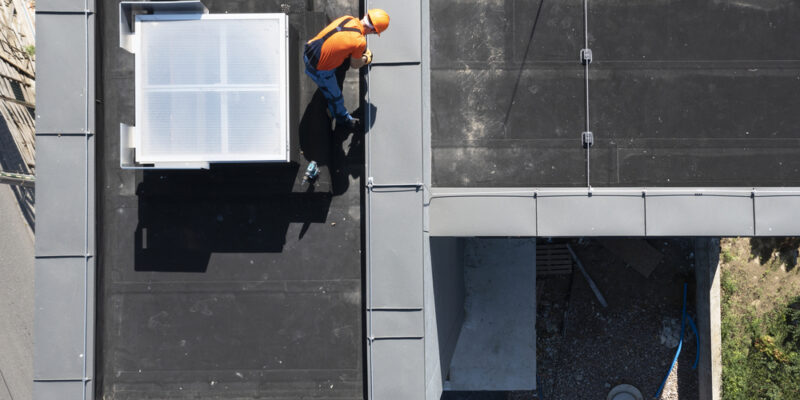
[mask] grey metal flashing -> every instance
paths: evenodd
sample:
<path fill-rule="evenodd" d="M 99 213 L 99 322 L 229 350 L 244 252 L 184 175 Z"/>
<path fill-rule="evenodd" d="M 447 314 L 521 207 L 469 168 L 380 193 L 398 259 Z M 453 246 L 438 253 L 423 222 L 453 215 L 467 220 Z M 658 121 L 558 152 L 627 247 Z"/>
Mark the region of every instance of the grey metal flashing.
<path fill-rule="evenodd" d="M 591 188 L 455 188 L 432 188 L 429 203 L 431 236 L 710 236 L 788 236 L 800 234 L 800 225 L 794 223 L 800 216 L 800 188 L 779 187 L 775 188 Z"/>
<path fill-rule="evenodd" d="M 424 174 L 421 91 L 422 87 L 422 68 L 419 64 L 421 50 L 420 3 L 395 0 L 366 1 L 365 8 L 381 7 L 387 10 L 393 18 L 391 28 L 380 38 L 370 39 L 369 44 L 376 57 L 367 82 L 369 89 L 367 102 L 377 110 L 372 120 L 365 121 L 369 131 L 366 137 L 366 170 L 368 181 L 365 205 L 366 209 L 367 350 L 367 382 L 369 399 L 423 399 L 426 393 L 425 376 L 424 299 L 424 219 L 423 214 L 425 190 L 422 180 Z"/>
<path fill-rule="evenodd" d="M 94 132 L 94 107 L 89 108 L 87 125 L 86 99 L 94 95 L 94 79 L 87 80 L 87 67 L 94 68 L 94 52 L 86 49 L 94 49 L 94 33 L 95 15 L 37 13 L 37 89 L 36 126 L 37 134 L 46 133 L 77 133 Z M 89 37 L 88 48 L 84 44 Z"/>
<path fill-rule="evenodd" d="M 84 163 L 87 158 L 86 150 L 88 145 L 89 152 L 88 157 L 90 170 L 94 171 L 94 136 L 61 136 L 37 135 L 37 219 L 49 225 L 49 228 L 37 230 L 35 247 L 37 257 L 55 257 L 71 255 L 82 257 L 84 252 L 84 236 L 76 233 L 84 231 L 86 202 L 86 190 L 90 199 L 94 199 L 94 185 L 87 185 Z M 94 247 L 95 238 L 94 230 L 89 230 L 89 247 Z M 90 201 L 89 208 L 90 214 L 94 214 L 94 203 Z"/>
<path fill-rule="evenodd" d="M 408 168 L 409 165 L 417 166 L 422 164 L 422 148 L 419 137 L 409 141 L 407 136 L 418 136 L 422 128 L 421 101 L 421 73 L 419 65 L 400 65 L 398 66 L 375 66 L 370 69 L 370 98 L 379 99 L 395 98 L 391 109 L 377 108 L 373 125 L 370 130 L 371 151 L 382 156 L 372 158 L 370 165 L 370 176 L 380 183 L 421 182 L 422 168 Z"/>
<path fill-rule="evenodd" d="M 722 190 L 709 193 L 698 192 L 690 196 L 684 195 L 647 193 L 647 234 L 651 236 L 750 236 L 755 234 L 754 227 L 753 200 L 750 192 L 743 192 L 735 193 Z"/>
<path fill-rule="evenodd" d="M 209 12 L 206 6 L 199 0 L 188 0 L 184 1 L 124 1 L 119 3 L 119 46 L 130 52 L 134 53 L 133 36 L 135 28 L 134 19 L 137 14 L 157 14 L 180 13 L 190 13 L 205 14 Z"/>
<path fill-rule="evenodd" d="M 370 367 L 373 368 L 374 380 L 373 387 L 370 391 L 370 399 L 423 399 L 425 395 L 424 376 L 424 360 L 425 346 L 424 339 L 397 339 L 395 340 L 381 340 L 372 342 L 374 356 Z"/>
<path fill-rule="evenodd" d="M 430 232 L 432 236 L 537 236 L 536 227 L 536 201 L 532 190 L 505 189 L 500 191 L 489 188 L 472 188 L 467 191 L 460 189 L 442 188 L 435 190 L 431 196 L 430 205 L 428 209 L 430 217 Z M 504 210 L 515 210 L 511 214 Z"/>
<path fill-rule="evenodd" d="M 547 191 L 537 195 L 536 207 L 538 219 L 537 224 L 537 236 L 645 236 L 645 206 L 641 192 L 629 192 L 612 189 L 604 189 L 588 191 L 584 189 L 557 191 Z"/>
<path fill-rule="evenodd" d="M 93 399 L 94 353 L 95 277 L 94 248 L 95 203 L 94 196 L 95 177 L 94 156 L 95 107 L 94 80 L 94 1 L 85 0 L 81 2 L 42 2 L 38 14 L 37 52 L 38 56 L 37 87 L 37 204 L 39 208 L 36 221 L 37 238 L 36 257 L 34 377 L 33 392 L 34 399 Z"/>
<path fill-rule="evenodd" d="M 369 243 L 371 252 L 372 274 L 372 293 L 371 308 L 423 308 L 422 281 L 423 272 L 421 267 L 422 253 L 422 192 L 414 189 L 376 189 L 369 192 L 370 202 L 371 229 Z"/>
<path fill-rule="evenodd" d="M 382 8 L 391 16 L 390 28 L 382 34 L 380 40 L 376 40 L 370 46 L 374 56 L 374 63 L 378 65 L 386 63 L 419 63 L 421 59 L 421 6 L 420 1 L 392 0 L 369 0 L 369 8 Z"/>
<path fill-rule="evenodd" d="M 370 314 L 373 319 L 374 335 L 374 339 L 395 338 L 424 338 L 424 332 L 423 309 L 415 310 L 381 310 L 373 309 Z"/>
<path fill-rule="evenodd" d="M 86 11 L 93 12 L 95 11 L 94 2 L 87 2 L 84 0 L 40 0 L 36 2 L 36 14 L 47 13 L 78 13 L 82 14 Z"/>
<path fill-rule="evenodd" d="M 87 283 L 84 279 L 84 258 L 38 258 L 36 262 L 36 291 L 35 295 L 36 313 L 34 336 L 35 347 L 34 358 L 35 362 L 34 381 L 64 380 L 81 382 L 83 380 L 82 369 L 84 354 L 83 342 L 84 326 L 82 318 L 75 318 L 84 314 L 84 295 Z M 93 283 L 93 262 L 90 261 L 88 275 Z"/>
<path fill-rule="evenodd" d="M 83 386 L 81 382 L 69 381 L 33 381 L 33 399 L 80 399 L 83 391 Z"/>
<path fill-rule="evenodd" d="M 762 188 L 754 192 L 754 213 L 756 217 L 755 236 L 791 236 L 796 235 L 800 228 L 798 227 L 800 219 L 800 193 L 789 193 L 781 188 Z"/>

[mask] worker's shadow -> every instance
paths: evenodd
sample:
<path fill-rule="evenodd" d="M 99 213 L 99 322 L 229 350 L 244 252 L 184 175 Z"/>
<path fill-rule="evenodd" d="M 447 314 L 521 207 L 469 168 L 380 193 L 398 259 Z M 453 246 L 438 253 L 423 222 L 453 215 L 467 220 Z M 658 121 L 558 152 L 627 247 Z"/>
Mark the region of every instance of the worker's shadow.
<path fill-rule="evenodd" d="M 362 178 L 364 169 L 364 142 L 365 122 L 374 123 L 376 115 L 376 108 L 363 99 L 367 89 L 365 76 L 363 72 L 359 74 L 360 83 L 359 100 L 360 107 L 351 112 L 352 117 L 361 120 L 353 129 L 341 126 L 333 121 L 328 111 L 327 101 L 318 88 L 302 115 L 299 127 L 299 143 L 300 149 L 306 161 L 314 160 L 322 167 L 326 167 L 330 176 L 330 192 L 334 195 L 341 195 L 348 190 L 351 180 L 357 180 Z M 348 60 L 336 70 L 336 76 L 339 87 L 343 88 L 346 73 L 351 68 Z M 324 184 L 327 180 L 323 170 L 323 174 L 319 179 L 319 183 Z M 370 112 L 363 112 L 366 108 Z"/>
<path fill-rule="evenodd" d="M 208 170 L 170 170 L 144 171 L 141 182 L 137 188 L 139 222 L 134 237 L 135 270 L 145 271 L 206 272 L 212 253 L 255 253 L 282 252 L 290 223 L 321 223 L 326 221 L 332 197 L 330 193 L 318 192 L 298 192 L 293 190 L 300 168 L 296 162 L 291 163 L 215 164 Z"/>

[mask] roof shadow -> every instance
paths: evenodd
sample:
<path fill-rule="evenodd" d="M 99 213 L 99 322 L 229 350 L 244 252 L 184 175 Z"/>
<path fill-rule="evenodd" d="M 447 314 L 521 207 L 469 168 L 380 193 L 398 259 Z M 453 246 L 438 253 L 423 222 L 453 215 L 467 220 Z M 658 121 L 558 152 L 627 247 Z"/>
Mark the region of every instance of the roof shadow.
<path fill-rule="evenodd" d="M 298 176 L 299 165 L 295 162 L 283 164 L 226 164 L 212 165 L 211 169 L 199 171 L 144 171 L 142 183 L 137 187 L 139 222 L 135 235 L 135 270 L 140 271 L 183 272 L 206 272 L 211 253 L 268 252 L 282 252 L 289 223 L 302 223 L 325 222 L 331 202 L 332 193 L 313 192 L 313 185 L 305 192 L 292 192 Z"/>

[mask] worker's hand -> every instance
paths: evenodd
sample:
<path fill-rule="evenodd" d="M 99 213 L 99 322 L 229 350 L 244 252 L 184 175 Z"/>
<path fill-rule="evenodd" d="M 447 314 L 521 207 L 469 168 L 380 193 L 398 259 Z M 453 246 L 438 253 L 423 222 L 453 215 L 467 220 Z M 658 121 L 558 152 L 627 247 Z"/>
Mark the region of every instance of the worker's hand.
<path fill-rule="evenodd" d="M 364 65 L 369 65 L 372 61 L 373 57 L 372 52 L 368 49 L 367 48 L 362 57 L 362 61 L 366 64 Z"/>

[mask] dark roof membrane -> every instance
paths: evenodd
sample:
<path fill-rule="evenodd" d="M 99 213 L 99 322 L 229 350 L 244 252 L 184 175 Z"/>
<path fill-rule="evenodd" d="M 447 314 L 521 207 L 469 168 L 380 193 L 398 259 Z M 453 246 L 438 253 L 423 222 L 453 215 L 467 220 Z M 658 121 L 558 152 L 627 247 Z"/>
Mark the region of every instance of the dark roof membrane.
<path fill-rule="evenodd" d="M 588 2 L 588 42 L 593 54 L 589 75 L 590 129 L 595 136 L 590 158 L 591 186 L 800 186 L 800 112 L 800 62 L 796 55 L 800 50 L 800 4 L 791 0 L 694 2 L 683 0 L 646 2 L 620 1 Z M 586 130 L 585 77 L 579 54 L 584 45 L 584 13 L 582 1 L 506 1 L 498 8 L 495 2 L 475 0 L 456 6 L 445 0 L 431 0 L 431 79 L 433 182 L 435 186 L 586 186 L 586 151 L 582 148 L 581 133 Z"/>

